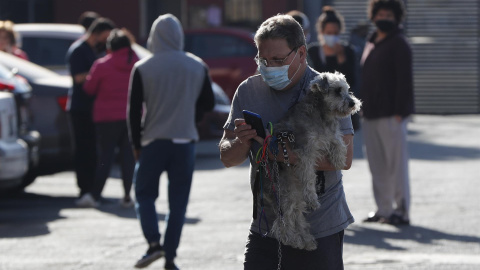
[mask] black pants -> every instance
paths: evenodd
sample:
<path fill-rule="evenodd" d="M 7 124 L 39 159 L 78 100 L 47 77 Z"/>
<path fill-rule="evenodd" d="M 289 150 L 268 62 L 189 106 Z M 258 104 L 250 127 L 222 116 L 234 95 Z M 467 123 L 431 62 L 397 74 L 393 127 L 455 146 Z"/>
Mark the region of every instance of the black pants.
<path fill-rule="evenodd" d="M 111 168 L 115 155 L 115 149 L 118 148 L 119 152 L 119 159 L 121 167 L 122 177 L 125 195 L 129 196 L 132 184 L 135 164 L 133 153 L 129 142 L 127 125 L 126 121 L 117 121 L 113 122 L 103 122 L 95 124 L 96 128 L 98 156 L 98 161 L 93 192 L 94 199 L 100 199 L 103 188 L 110 173 Z"/>
<path fill-rule="evenodd" d="M 344 230 L 332 235 L 317 239 L 317 249 L 312 251 L 302 250 L 283 245 L 281 247 L 282 255 L 281 266 L 281 270 L 343 270 L 343 244 Z M 244 266 L 244 270 L 272 270 L 277 269 L 279 260 L 278 255 L 278 240 L 268 237 L 263 237 L 259 234 L 254 232 L 250 232 L 246 246 Z"/>
<path fill-rule="evenodd" d="M 91 114 L 83 112 L 74 111 L 70 111 L 71 120 L 73 128 L 75 148 L 74 163 L 74 167 L 77 179 L 77 184 L 80 189 L 80 196 L 88 192 L 92 192 L 95 174 L 96 162 L 96 149 L 95 128 Z"/>

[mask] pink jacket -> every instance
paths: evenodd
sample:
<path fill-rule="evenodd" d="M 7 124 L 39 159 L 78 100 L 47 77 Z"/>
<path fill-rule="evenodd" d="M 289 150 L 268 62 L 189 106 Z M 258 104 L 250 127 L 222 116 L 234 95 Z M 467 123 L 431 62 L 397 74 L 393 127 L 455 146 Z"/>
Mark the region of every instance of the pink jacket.
<path fill-rule="evenodd" d="M 87 77 L 83 87 L 86 93 L 90 95 L 95 95 L 95 99 L 93 111 L 93 118 L 94 122 L 105 122 L 126 120 L 128 96 L 129 80 L 131 71 L 135 62 L 139 60 L 136 54 L 129 48 L 123 48 L 107 55 L 95 61 Z M 129 57 L 131 58 L 129 63 Z"/>

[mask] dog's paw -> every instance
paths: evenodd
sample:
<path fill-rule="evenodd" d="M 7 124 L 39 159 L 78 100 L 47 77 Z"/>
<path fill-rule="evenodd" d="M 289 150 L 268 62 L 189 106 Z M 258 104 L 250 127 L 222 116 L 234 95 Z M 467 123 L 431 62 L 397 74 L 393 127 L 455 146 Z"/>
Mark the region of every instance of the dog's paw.
<path fill-rule="evenodd" d="M 320 206 L 320 204 L 318 200 L 318 197 L 315 193 L 315 197 L 314 199 L 310 199 L 306 200 L 307 205 L 307 209 L 313 211 L 319 208 Z"/>
<path fill-rule="evenodd" d="M 316 250 L 317 248 L 317 243 L 313 236 L 310 239 L 306 240 L 305 244 L 304 249 L 309 251 Z"/>
<path fill-rule="evenodd" d="M 296 239 L 290 245 L 295 248 L 309 251 L 314 250 L 317 248 L 317 244 L 316 240 L 313 235 L 312 235 L 308 232 L 304 232 L 298 234 Z"/>
<path fill-rule="evenodd" d="M 342 170 L 346 165 L 346 158 L 341 159 L 341 158 L 337 159 L 333 159 L 331 162 L 335 169 L 336 168 L 338 170 Z"/>

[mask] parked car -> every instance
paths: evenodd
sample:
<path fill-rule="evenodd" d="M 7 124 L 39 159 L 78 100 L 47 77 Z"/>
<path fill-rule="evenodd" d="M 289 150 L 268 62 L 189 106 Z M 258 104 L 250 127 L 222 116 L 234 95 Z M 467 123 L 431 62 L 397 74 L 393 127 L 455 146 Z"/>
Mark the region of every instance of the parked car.
<path fill-rule="evenodd" d="M 27 143 L 29 162 L 27 174 L 23 177 L 22 186 L 23 188 L 33 182 L 37 175 L 37 168 L 39 160 L 39 156 L 38 149 L 40 141 L 40 136 L 38 131 L 32 129 L 32 116 L 30 108 L 30 102 L 32 94 L 30 85 L 28 83 L 23 77 L 15 74 L 0 64 L 0 91 L 6 91 L 12 93 L 15 99 L 17 115 L 17 132 L 20 139 Z"/>
<path fill-rule="evenodd" d="M 213 83 L 212 86 L 217 103 L 213 112 L 207 113 L 202 121 L 198 124 L 199 134 L 201 139 L 208 139 L 219 138 L 223 133 L 223 126 L 228 116 L 230 101 L 238 84 L 255 71 L 255 67 L 246 71 L 233 70 L 234 75 L 220 76 L 222 72 L 226 74 L 229 72 L 228 68 L 217 67 L 216 62 L 227 66 L 229 59 L 234 62 L 237 58 L 243 69 L 247 60 L 255 65 L 253 59 L 255 55 L 256 51 L 253 41 L 252 35 L 245 31 L 230 29 L 225 31 L 215 32 L 214 38 L 226 40 L 222 45 L 233 45 L 227 41 L 233 41 L 241 46 L 235 50 L 238 53 L 246 50 L 250 51 L 249 56 L 244 58 L 239 57 L 235 58 L 235 54 L 230 54 L 230 58 L 226 58 L 226 60 L 215 60 L 215 57 L 208 57 L 204 59 L 211 68 L 211 72 L 212 80 L 218 84 Z M 65 62 L 65 56 L 70 45 L 84 34 L 84 30 L 82 26 L 71 24 L 38 24 L 15 24 L 15 30 L 18 34 L 18 42 L 28 55 L 31 61 L 62 75 L 69 74 Z M 152 54 L 149 51 L 137 44 L 133 44 L 133 49 L 141 59 Z M 191 32 L 194 38 L 194 43 L 203 46 L 203 36 L 197 36 L 195 32 Z M 225 96 L 223 87 L 220 82 L 222 82 L 230 88 L 231 96 Z M 186 33 L 186 40 L 190 39 Z M 245 75 L 238 76 L 239 72 Z M 188 48 L 193 48 L 190 44 Z M 226 53 L 222 56 L 228 56 Z"/>
<path fill-rule="evenodd" d="M 185 50 L 198 56 L 206 62 L 210 69 L 210 76 L 226 93 L 231 100 L 239 84 L 248 77 L 254 74 L 257 67 L 253 59 L 257 52 L 253 39 L 254 34 L 246 30 L 234 28 L 212 28 L 208 29 L 185 30 Z M 69 74 L 65 63 L 65 56 L 71 44 L 85 33 L 83 26 L 72 24 L 60 24 L 52 23 L 48 24 L 28 23 L 26 24 L 14 24 L 14 30 L 19 34 L 17 42 L 26 53 L 32 62 L 63 75 Z M 137 44 L 133 44 L 133 49 L 141 59 L 150 54 L 148 50 Z"/>
<path fill-rule="evenodd" d="M 72 43 L 82 37 L 85 33 L 83 26 L 74 24 L 44 23 L 27 23 L 25 24 L 14 24 L 14 30 L 18 33 L 17 42 L 19 45 L 27 54 L 30 61 L 62 75 L 68 75 L 66 63 L 66 55 L 69 48 Z M 133 44 L 132 48 L 139 57 L 142 58 L 150 54 L 148 50 L 137 44 Z"/>
<path fill-rule="evenodd" d="M 44 171 L 60 171 L 71 165 L 73 154 L 72 134 L 70 130 L 70 125 L 66 109 L 68 94 L 69 89 L 72 87 L 72 79 L 68 76 L 63 76 L 37 65 L 6 53 L 0 52 L 0 64 L 10 70 L 14 70 L 17 74 L 26 79 L 32 88 L 32 94 L 29 102 L 29 106 L 31 113 L 31 129 L 39 132 L 41 136 L 39 151 L 39 170 Z"/>
<path fill-rule="evenodd" d="M 0 192 L 21 186 L 23 178 L 27 172 L 29 160 L 28 153 L 28 146 L 24 141 L 18 138 L 17 121 L 17 113 L 15 99 L 12 93 L 4 92 L 0 92 Z"/>
<path fill-rule="evenodd" d="M 207 29 L 197 29 L 185 31 L 185 50 L 198 56 L 206 62 L 210 69 L 210 73 L 212 80 L 221 86 L 231 100 L 239 84 L 247 78 L 255 73 L 257 66 L 254 60 L 257 50 L 254 44 L 253 38 L 254 34 L 245 30 L 233 28 L 211 28 Z"/>
<path fill-rule="evenodd" d="M 217 83 L 212 83 L 212 88 L 214 95 L 215 100 L 215 104 L 214 109 L 210 112 L 205 113 L 201 121 L 197 124 L 197 128 L 201 140 L 218 139 L 222 137 L 223 133 L 223 127 L 228 117 L 230 111 L 230 107 L 231 101 L 221 87 Z"/>

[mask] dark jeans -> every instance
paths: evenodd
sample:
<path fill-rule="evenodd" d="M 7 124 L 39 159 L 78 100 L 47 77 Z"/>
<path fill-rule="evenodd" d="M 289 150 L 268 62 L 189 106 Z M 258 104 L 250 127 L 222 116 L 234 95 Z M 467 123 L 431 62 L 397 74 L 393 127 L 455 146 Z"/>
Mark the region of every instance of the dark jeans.
<path fill-rule="evenodd" d="M 302 250 L 283 245 L 281 247 L 282 255 L 281 266 L 281 270 L 343 270 L 343 242 L 344 230 L 329 236 L 317 239 L 317 249 L 312 251 Z M 244 266 L 244 270 L 256 270 L 260 269 L 264 270 L 277 269 L 279 260 L 278 255 L 278 240 L 268 237 L 263 237 L 259 234 L 254 232 L 250 232 L 246 246 Z"/>
<path fill-rule="evenodd" d="M 77 184 L 80 189 L 80 196 L 86 193 L 92 192 L 94 182 L 96 165 L 96 148 L 95 127 L 92 119 L 92 115 L 88 113 L 76 111 L 70 111 L 70 115 L 73 127 L 75 148 L 74 163 L 74 167 L 77 179 Z"/>
<path fill-rule="evenodd" d="M 143 233 L 148 243 L 156 242 L 160 243 L 160 236 L 158 224 L 158 217 L 155 206 L 155 202 L 159 194 L 159 179 L 162 172 L 166 171 L 168 175 L 168 194 L 169 212 L 166 218 L 166 230 L 163 244 L 165 251 L 165 256 L 167 260 L 173 260 L 176 256 L 176 251 L 178 247 L 183 226 L 185 221 L 185 217 L 191 186 L 194 167 L 195 155 L 195 145 L 193 142 L 185 144 L 175 144 L 170 140 L 156 140 L 142 148 L 140 157 L 135 169 L 134 179 L 135 187 L 137 215 L 140 221 Z"/>
<path fill-rule="evenodd" d="M 135 164 L 133 153 L 129 142 L 127 125 L 126 121 L 113 121 L 111 122 L 101 122 L 95 124 L 96 128 L 98 156 L 98 163 L 96 171 L 95 182 L 92 194 L 96 200 L 100 199 L 102 191 L 110 172 L 115 155 L 115 149 L 118 148 L 119 152 L 119 159 L 121 167 L 122 177 L 125 196 L 129 196 L 131 190 L 133 175 Z"/>

